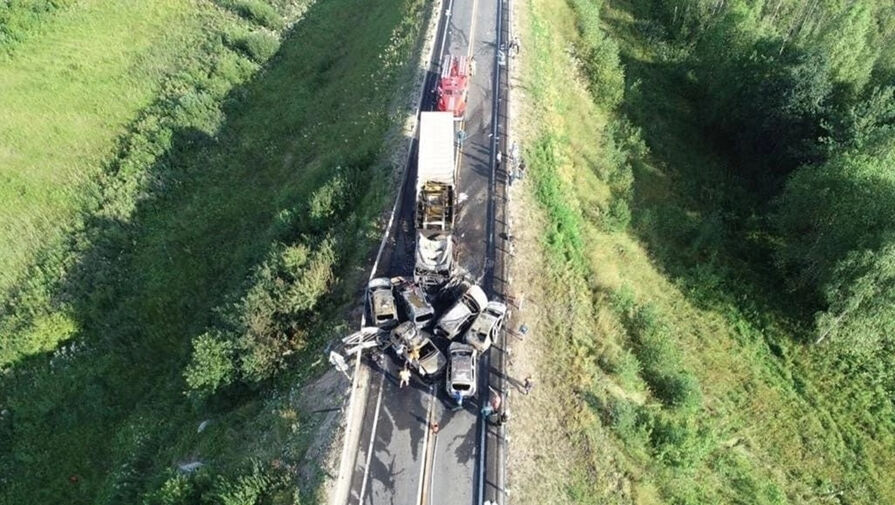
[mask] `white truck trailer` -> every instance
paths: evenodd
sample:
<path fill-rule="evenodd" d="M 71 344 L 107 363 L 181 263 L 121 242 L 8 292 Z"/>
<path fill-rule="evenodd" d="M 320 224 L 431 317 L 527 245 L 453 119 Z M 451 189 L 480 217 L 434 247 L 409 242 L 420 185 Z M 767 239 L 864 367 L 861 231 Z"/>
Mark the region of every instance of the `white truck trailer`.
<path fill-rule="evenodd" d="M 435 288 L 448 281 L 453 272 L 453 244 L 452 235 L 455 201 L 454 118 L 452 112 L 422 112 L 420 118 L 417 171 L 415 224 L 416 230 L 416 259 L 413 279 L 427 289 Z"/>

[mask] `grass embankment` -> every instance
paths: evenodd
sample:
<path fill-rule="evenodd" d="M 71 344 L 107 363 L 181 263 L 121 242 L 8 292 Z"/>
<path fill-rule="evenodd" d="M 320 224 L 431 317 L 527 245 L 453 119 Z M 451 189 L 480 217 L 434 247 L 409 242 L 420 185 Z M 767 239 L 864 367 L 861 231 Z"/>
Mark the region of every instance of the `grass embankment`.
<path fill-rule="evenodd" d="M 159 2 L 58 2 L 61 7 L 35 11 L 18 4 L 6 8 L 14 20 L 0 60 L 0 163 L 3 167 L 0 187 L 0 265 L 0 314 L 7 320 L 0 324 L 0 367 L 23 356 L 52 349 L 75 331 L 70 321 L 27 314 L 28 322 L 38 317 L 31 330 L 8 326 L 11 312 L 19 319 L 35 305 L 49 303 L 47 288 L 69 266 L 65 251 L 72 249 L 72 234 L 84 232 L 86 218 L 107 203 L 104 186 L 116 182 L 117 160 L 129 147 L 126 139 L 149 130 L 189 126 L 199 111 L 181 112 L 178 118 L 166 116 L 177 104 L 167 103 L 187 96 L 190 89 L 201 101 L 178 104 L 182 110 L 204 107 L 205 102 L 218 100 L 255 70 L 277 47 L 277 33 L 239 17 L 237 10 L 224 9 L 209 1 L 184 2 L 167 0 Z M 277 11 L 259 2 L 245 2 L 273 12 Z M 212 119 L 203 127 L 212 129 Z"/>
<path fill-rule="evenodd" d="M 520 268 L 513 284 L 528 286 L 529 309 L 521 315 L 537 336 L 519 356 L 520 373 L 531 359 L 541 384 L 530 397 L 519 400 L 513 438 L 526 441 L 513 470 L 514 500 L 527 503 L 807 503 L 834 499 L 841 503 L 883 503 L 895 500 L 895 489 L 885 474 L 894 467 L 892 405 L 880 383 L 880 370 L 842 370 L 820 349 L 806 347 L 797 304 L 785 300 L 763 265 L 768 256 L 749 226 L 726 228 L 729 212 L 748 224 L 741 200 L 745 192 L 728 177 L 730 158 L 712 148 L 697 123 L 696 102 L 688 92 L 686 65 L 674 59 L 682 53 L 651 36 L 657 29 L 627 2 L 552 1 L 525 3 L 522 29 L 526 47 L 521 86 L 527 94 L 522 118 L 530 177 L 523 201 L 534 205 L 533 231 L 518 230 L 522 243 L 518 259 L 533 262 Z M 624 68 L 624 98 L 619 104 L 613 91 L 617 50 Z"/>
<path fill-rule="evenodd" d="M 162 39 L 188 53 L 175 60 L 148 106 L 131 115 L 116 143 L 117 126 L 95 131 L 103 147 L 84 160 L 98 181 L 80 183 L 97 201 L 86 205 L 82 225 L 66 232 L 60 246 L 40 258 L 32 281 L 18 286 L 2 320 L 5 344 L 12 338 L 16 351 L 6 355 L 0 397 L 0 475 L 4 476 L 0 503 L 143 503 L 254 502 L 262 496 L 278 504 L 312 500 L 320 473 L 313 468 L 296 476 L 320 415 L 300 402 L 300 387 L 325 367 L 316 358 L 324 340 L 332 335 L 354 293 L 371 245 L 379 234 L 378 218 L 391 193 L 393 168 L 382 161 L 385 134 L 400 116 L 393 106 L 411 83 L 413 57 L 427 10 L 422 1 L 245 2 L 187 3 L 202 34 Z M 211 396 L 184 395 L 192 339 L 206 333 L 225 333 L 246 330 L 233 338 L 238 382 Z M 34 338 L 55 338 L 62 330 L 71 341 L 51 351 L 57 339 L 32 346 Z M 177 465 L 197 461 L 203 466 L 189 475 L 177 473 Z M 16 47 L 15 57 L 28 58 L 30 38 Z M 126 67 L 135 73 L 150 56 L 144 54 Z M 53 134 L 48 134 L 46 151 L 59 155 Z M 301 19 L 279 40 L 280 31 L 301 14 Z M 83 102 L 91 90 L 69 91 Z M 113 158 L 103 161 L 100 153 L 113 148 Z M 89 18 L 100 32 L 109 25 Z M 196 428 L 202 420 L 210 421 L 200 434 Z"/>
<path fill-rule="evenodd" d="M 0 245 L 0 292 L 9 289 L 48 242 L 56 242 L 71 224 L 76 212 L 96 199 L 96 179 L 106 161 L 115 153 L 116 141 L 139 112 L 156 98 L 165 79 L 209 32 L 226 24 L 226 16 L 210 4 L 167 1 L 159 2 L 93 2 L 38 13 L 28 10 L 30 15 L 9 28 L 11 33 L 1 58 L 0 86 L 4 91 L 0 97 L 0 163 L 3 167 L 3 177 L 0 181 Z"/>

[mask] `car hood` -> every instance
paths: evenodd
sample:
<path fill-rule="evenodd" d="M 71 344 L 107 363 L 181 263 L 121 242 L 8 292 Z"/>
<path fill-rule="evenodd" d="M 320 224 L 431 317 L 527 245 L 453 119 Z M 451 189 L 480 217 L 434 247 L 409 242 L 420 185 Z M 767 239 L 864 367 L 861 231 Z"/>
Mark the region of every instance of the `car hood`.
<path fill-rule="evenodd" d="M 437 235 L 431 238 L 427 238 L 424 234 L 419 233 L 417 238 L 416 259 L 418 265 L 424 265 L 428 268 L 434 270 L 442 270 L 450 267 L 452 256 L 452 242 L 449 235 Z"/>
<path fill-rule="evenodd" d="M 438 322 L 438 326 L 447 331 L 452 332 L 459 326 L 466 322 L 472 313 L 466 305 L 459 303 L 453 307 L 446 313 L 442 317 Z"/>
<path fill-rule="evenodd" d="M 426 356 L 420 358 L 419 363 L 420 369 L 425 372 L 426 375 L 433 375 L 438 373 L 447 363 L 446 358 L 439 352 L 434 352 Z"/>

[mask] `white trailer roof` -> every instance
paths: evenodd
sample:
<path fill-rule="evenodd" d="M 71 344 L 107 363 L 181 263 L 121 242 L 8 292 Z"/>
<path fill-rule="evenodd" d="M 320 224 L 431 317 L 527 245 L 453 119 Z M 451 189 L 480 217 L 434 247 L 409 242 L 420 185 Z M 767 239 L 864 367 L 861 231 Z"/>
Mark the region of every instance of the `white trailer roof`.
<path fill-rule="evenodd" d="M 418 193 L 424 183 L 432 181 L 454 185 L 454 118 L 452 112 L 421 112 L 419 132 L 418 168 L 416 189 Z"/>

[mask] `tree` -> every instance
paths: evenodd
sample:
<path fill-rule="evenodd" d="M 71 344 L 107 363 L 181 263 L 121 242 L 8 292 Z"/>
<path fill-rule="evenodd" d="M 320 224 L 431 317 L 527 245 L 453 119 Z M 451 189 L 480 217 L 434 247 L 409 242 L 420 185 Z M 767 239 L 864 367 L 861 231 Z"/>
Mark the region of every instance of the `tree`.
<path fill-rule="evenodd" d="M 215 392 L 219 388 L 232 382 L 235 376 L 235 367 L 232 359 L 233 355 L 233 343 L 220 335 L 211 333 L 204 333 L 193 340 L 193 350 L 192 359 L 184 374 L 186 381 L 190 388 L 208 394 Z"/>
<path fill-rule="evenodd" d="M 864 354 L 876 350 L 888 340 L 895 339 L 895 237 L 889 237 L 885 246 L 880 250 L 866 250 L 852 252 L 837 265 L 831 280 L 824 288 L 828 309 L 818 314 L 816 318 L 818 334 L 816 344 L 828 339 L 841 341 L 850 352 Z"/>
<path fill-rule="evenodd" d="M 782 243 L 778 253 L 780 264 L 790 275 L 795 287 L 814 289 L 819 293 L 824 293 L 827 285 L 833 282 L 840 264 L 852 251 L 881 250 L 883 238 L 895 232 L 895 136 L 888 135 L 858 149 L 836 154 L 820 166 L 807 166 L 800 169 L 790 178 L 779 201 L 775 221 Z"/>

